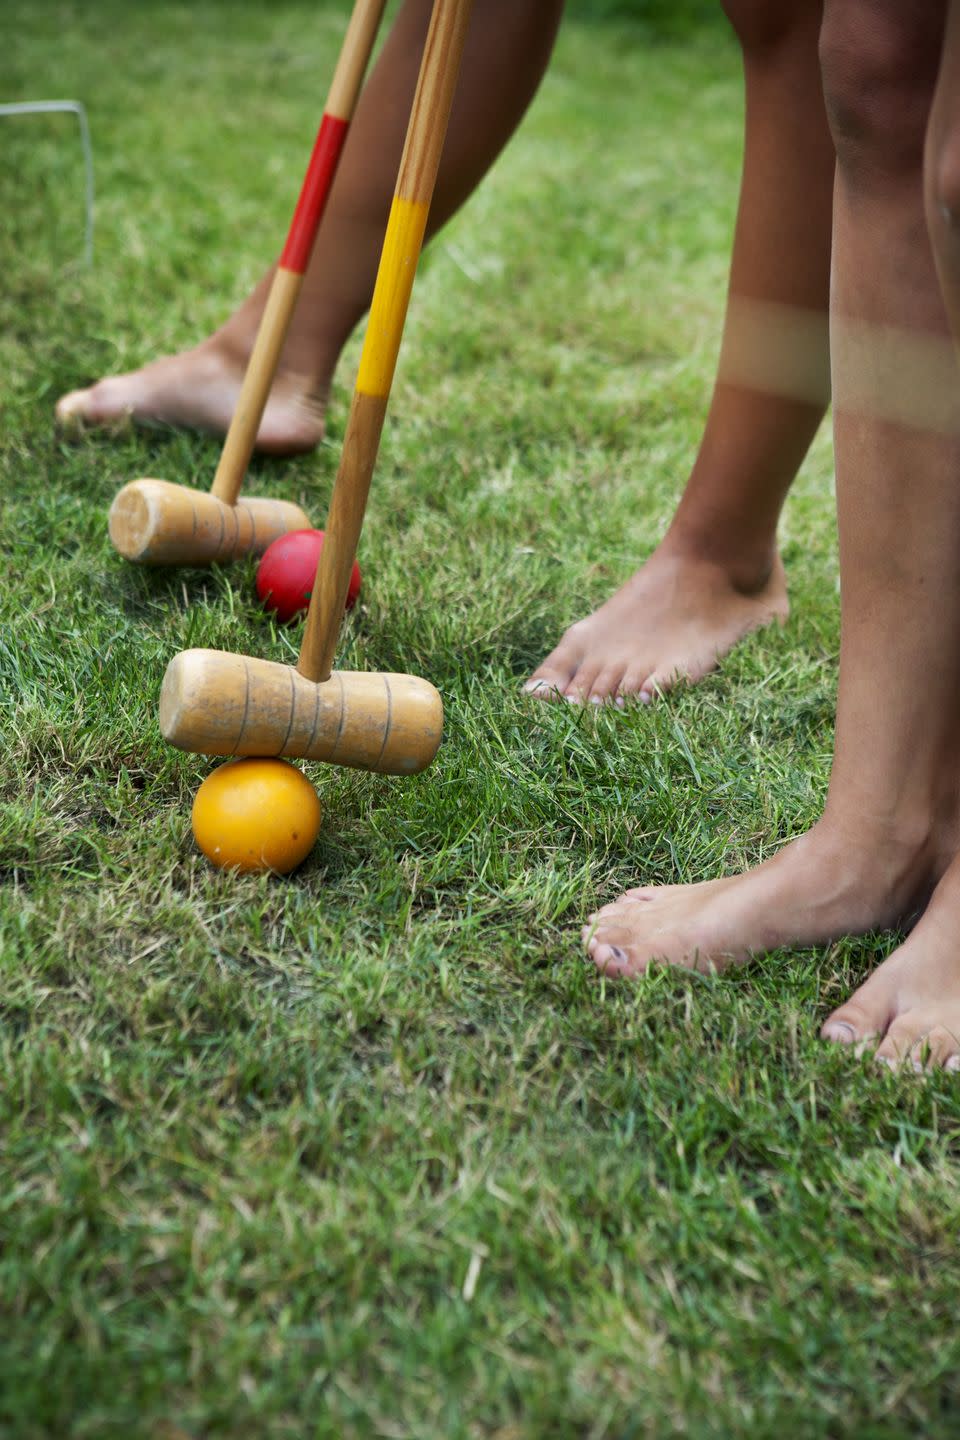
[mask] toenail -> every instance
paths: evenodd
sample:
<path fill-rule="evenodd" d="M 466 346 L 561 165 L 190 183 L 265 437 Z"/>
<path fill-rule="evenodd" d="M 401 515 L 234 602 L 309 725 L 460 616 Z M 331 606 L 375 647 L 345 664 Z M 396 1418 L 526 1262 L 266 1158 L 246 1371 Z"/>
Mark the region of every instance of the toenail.
<path fill-rule="evenodd" d="M 954 1054 L 945 1061 L 945 1069 L 951 1071 L 956 1071 L 960 1070 L 960 1055 Z"/>
<path fill-rule="evenodd" d="M 895 1061 L 891 1058 L 887 1056 L 875 1055 L 875 1061 L 879 1064 L 891 1070 L 895 1069 Z"/>
<path fill-rule="evenodd" d="M 596 696 L 590 696 L 590 703 L 594 705 L 601 705 L 603 702 L 602 697 Z"/>
<path fill-rule="evenodd" d="M 621 696 L 615 696 L 615 705 L 619 708 L 623 709 L 625 704 L 624 698 Z"/>
<path fill-rule="evenodd" d="M 647 705 L 652 701 L 652 694 L 642 689 L 637 696 L 642 704 Z"/>
<path fill-rule="evenodd" d="M 823 1033 L 825 1038 L 849 1044 L 856 1039 L 854 1028 L 846 1022 L 833 1021 L 825 1025 Z"/>
<path fill-rule="evenodd" d="M 593 952 L 592 957 L 599 968 L 603 969 L 611 962 L 615 962 L 620 965 L 626 965 L 627 957 L 624 951 L 618 946 L 607 944 L 602 944 Z"/>

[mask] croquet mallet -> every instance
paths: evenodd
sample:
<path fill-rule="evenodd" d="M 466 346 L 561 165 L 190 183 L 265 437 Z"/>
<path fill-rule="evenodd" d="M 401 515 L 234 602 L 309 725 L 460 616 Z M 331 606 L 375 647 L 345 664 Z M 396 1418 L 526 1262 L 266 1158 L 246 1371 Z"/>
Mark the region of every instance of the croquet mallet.
<path fill-rule="evenodd" d="M 279 755 L 319 760 L 383 773 L 410 774 L 423 770 L 435 756 L 442 735 L 443 711 L 441 696 L 429 682 L 415 676 L 331 671 L 399 348 L 457 78 L 472 0 L 435 0 L 379 268 L 351 406 L 298 664 L 293 666 L 210 650 L 187 650 L 169 664 L 161 692 L 160 723 L 165 740 L 184 750 L 219 756 Z"/>
<path fill-rule="evenodd" d="M 311 525 L 304 511 L 292 502 L 239 496 L 286 337 L 385 5 L 385 0 L 356 0 L 340 53 L 308 167 L 283 252 L 273 278 L 237 404 L 209 493 L 155 478 L 141 478 L 127 484 L 114 499 L 109 516 L 109 534 L 114 547 L 126 559 L 148 565 L 204 564 L 229 561 L 245 553 L 261 554 L 279 535 Z"/>

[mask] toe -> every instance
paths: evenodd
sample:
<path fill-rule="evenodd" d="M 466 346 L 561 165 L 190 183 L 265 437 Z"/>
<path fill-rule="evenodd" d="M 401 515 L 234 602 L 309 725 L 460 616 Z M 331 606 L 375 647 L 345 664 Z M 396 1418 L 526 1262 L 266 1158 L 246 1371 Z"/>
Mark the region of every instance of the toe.
<path fill-rule="evenodd" d="M 108 377 L 100 381 L 87 392 L 84 404 L 85 416 L 93 422 L 100 423 L 129 419 L 136 409 L 135 400 L 139 400 L 144 409 L 142 397 L 132 383 L 132 377 Z"/>
<path fill-rule="evenodd" d="M 624 672 L 624 663 L 616 663 L 605 666 L 594 679 L 587 698 L 592 704 L 603 704 L 611 701 L 618 692 Z"/>
<path fill-rule="evenodd" d="M 58 423 L 68 427 L 80 423 L 86 418 L 91 390 L 87 389 L 79 389 L 68 393 L 60 398 L 55 407 L 55 418 Z"/>
<path fill-rule="evenodd" d="M 644 684 L 650 672 L 648 664 L 640 665 L 628 665 L 617 687 L 617 697 L 618 703 L 626 700 L 639 698 L 645 702 L 650 697 L 643 694 Z"/>
<path fill-rule="evenodd" d="M 564 688 L 565 699 L 578 703 L 587 703 L 595 682 L 599 676 L 603 667 L 600 663 L 587 657 L 580 663 Z"/>
<path fill-rule="evenodd" d="M 682 659 L 661 664 L 647 675 L 640 688 L 640 698 L 650 700 L 668 693 L 681 684 L 697 682 L 716 669 L 718 658 L 715 652 L 704 654 L 687 654 Z"/>
<path fill-rule="evenodd" d="M 915 1047 L 922 1047 L 925 1039 L 926 1029 L 919 1017 L 909 1012 L 905 1015 L 896 1017 L 890 1024 L 884 1036 L 874 1051 L 874 1060 L 891 1068 L 913 1067 L 911 1057 Z"/>
<path fill-rule="evenodd" d="M 613 920 L 603 919 L 599 916 L 593 918 L 593 922 L 583 927 L 582 934 L 585 946 L 591 953 L 598 945 L 628 945 L 632 937 L 628 927 Z"/>
<path fill-rule="evenodd" d="M 947 1026 L 935 1024 L 915 1042 L 910 1051 L 909 1060 L 915 1070 L 930 1070 L 938 1068 L 957 1068 L 950 1065 L 951 1059 L 960 1064 L 960 1038 L 957 1033 Z"/>
<path fill-rule="evenodd" d="M 539 672 L 524 683 L 523 692 L 540 700 L 563 700 L 564 692 L 569 676 L 548 675 Z"/>
<path fill-rule="evenodd" d="M 572 659 L 565 660 L 557 650 L 530 676 L 523 686 L 524 692 L 540 699 L 552 700 L 563 699 L 565 691 L 576 668 L 576 662 Z"/>
<path fill-rule="evenodd" d="M 848 1002 L 839 1008 L 826 1020 L 821 1030 L 821 1038 L 839 1043 L 860 1046 L 865 1044 L 884 1033 L 890 1020 L 892 1007 L 885 987 L 873 985 L 868 981 Z"/>
<path fill-rule="evenodd" d="M 607 976 L 616 977 L 625 977 L 637 974 L 644 968 L 641 959 L 628 947 L 606 943 L 593 945 L 589 952 L 589 957 L 600 972 Z"/>
<path fill-rule="evenodd" d="M 675 668 L 664 667 L 656 669 L 648 674 L 641 684 L 638 694 L 641 701 L 645 703 L 649 703 L 658 697 L 664 695 L 674 688 L 681 679 L 686 678 L 685 674 L 680 672 Z"/>
<path fill-rule="evenodd" d="M 637 900 L 629 893 L 599 908 L 597 912 L 591 915 L 589 921 L 594 927 L 603 924 L 629 924 L 635 917 Z"/>
<path fill-rule="evenodd" d="M 843 1044 L 857 1044 L 859 1039 L 854 1025 L 848 1021 L 833 1016 L 821 1027 L 821 1038 Z"/>
<path fill-rule="evenodd" d="M 56 408 L 57 419 L 68 427 L 86 424 L 101 425 L 129 421 L 135 409 L 126 388 L 117 377 L 109 377 L 88 388 L 72 392 L 61 399 Z"/>
<path fill-rule="evenodd" d="M 567 630 L 557 646 L 534 671 L 523 687 L 525 692 L 543 699 L 562 698 L 583 657 L 584 647 L 580 632 L 580 622 Z"/>

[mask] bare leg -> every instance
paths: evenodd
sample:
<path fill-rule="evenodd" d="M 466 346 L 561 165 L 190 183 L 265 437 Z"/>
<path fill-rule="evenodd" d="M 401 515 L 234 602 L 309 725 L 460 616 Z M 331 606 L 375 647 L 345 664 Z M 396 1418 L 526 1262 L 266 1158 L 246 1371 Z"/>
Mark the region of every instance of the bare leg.
<path fill-rule="evenodd" d="M 743 50 L 746 88 L 746 138 L 721 365 L 700 450 L 669 532 L 646 564 L 599 610 L 570 629 L 524 687 L 542 697 L 601 702 L 635 695 L 646 701 L 681 677 L 700 679 L 747 632 L 788 614 L 785 579 L 776 550 L 776 527 L 783 501 L 821 420 L 829 393 L 827 329 L 834 152 L 824 110 L 817 52 L 821 0 L 793 0 L 774 6 L 763 0 L 725 0 Z"/>
<path fill-rule="evenodd" d="M 359 101 L 260 432 L 259 448 L 281 454 L 310 448 L 321 439 L 327 394 L 342 346 L 369 306 L 431 7 L 429 0 L 405 0 Z M 473 17 L 430 216 L 428 236 L 436 232 L 470 195 L 513 133 L 536 91 L 552 49 L 564 0 L 484 0 Z M 272 275 L 272 269 L 222 328 L 196 348 L 63 397 L 56 408 L 60 423 L 110 424 L 129 419 L 188 426 L 223 433 L 229 425 Z"/>
<path fill-rule="evenodd" d="M 831 315 L 842 596 L 840 683 L 834 765 L 825 816 L 811 832 L 747 875 L 697 886 L 634 890 L 594 918 L 585 938 L 593 959 L 603 970 L 632 974 L 659 960 L 699 968 L 722 967 L 777 945 L 817 942 L 915 916 L 946 872 L 960 841 L 960 737 L 955 723 L 960 694 L 960 389 L 925 222 L 921 175 L 924 133 L 938 64 L 945 6 L 934 2 L 911 15 L 897 0 L 826 0 L 822 48 L 825 83 L 838 159 L 834 230 L 834 285 Z"/>
<path fill-rule="evenodd" d="M 828 1020 L 823 1031 L 826 1038 L 875 1051 L 877 1059 L 891 1066 L 902 1064 L 918 1070 L 940 1066 L 960 1070 L 960 859 L 954 859 L 921 920 L 908 938 Z M 927 134 L 925 174 L 927 220 L 937 269 L 954 340 L 960 344 L 960 0 L 950 0 L 941 67 Z M 960 649 L 960 635 L 954 631 L 953 653 Z M 960 562 L 954 553 L 954 568 Z"/>

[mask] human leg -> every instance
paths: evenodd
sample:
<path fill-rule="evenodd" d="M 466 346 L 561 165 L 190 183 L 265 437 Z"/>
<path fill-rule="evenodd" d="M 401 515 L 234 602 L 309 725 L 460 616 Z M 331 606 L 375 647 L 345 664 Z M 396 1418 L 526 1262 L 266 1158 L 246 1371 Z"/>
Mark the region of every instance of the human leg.
<path fill-rule="evenodd" d="M 960 739 L 954 726 L 960 694 L 960 486 L 960 402 L 947 325 L 925 226 L 921 177 L 923 142 L 942 34 L 943 8 L 935 4 L 909 16 L 895 0 L 827 0 L 822 45 L 825 82 L 838 160 L 834 216 L 834 285 L 831 316 L 842 597 L 841 663 L 834 765 L 825 813 L 818 825 L 771 860 L 742 876 L 698 886 L 635 890 L 599 913 L 584 936 L 592 957 L 602 970 L 632 974 L 659 960 L 699 968 L 719 968 L 781 944 L 809 943 L 883 926 L 920 911 L 949 866 L 960 839 Z M 912 397 L 900 362 L 904 354 L 924 359 L 923 387 Z"/>
<path fill-rule="evenodd" d="M 372 292 L 430 12 L 430 0 L 405 0 L 360 97 L 259 433 L 259 448 L 281 454 L 310 448 L 320 440 L 330 382 L 343 345 L 367 308 Z M 484 0 L 473 15 L 428 225 L 429 239 L 471 194 L 515 130 L 536 91 L 549 58 L 564 0 Z M 272 268 L 221 328 L 195 348 L 63 397 L 56 408 L 61 423 L 111 424 L 129 418 L 225 432 L 231 418 L 273 273 Z"/>
<path fill-rule="evenodd" d="M 742 47 L 746 90 L 746 125 L 743 170 L 720 367 L 700 449 L 668 533 L 651 557 L 601 609 L 571 627 L 524 687 L 540 697 L 600 702 L 635 695 L 646 701 L 680 677 L 699 679 L 747 632 L 787 614 L 786 581 L 776 549 L 776 526 L 784 498 L 822 418 L 829 392 L 827 328 L 834 153 L 823 104 L 817 49 L 821 0 L 793 0 L 773 7 L 764 0 L 726 0 L 725 7 Z"/>
<path fill-rule="evenodd" d="M 960 928 L 960 859 L 954 859 L 933 895 L 930 904 L 912 933 L 827 1021 L 822 1030 L 827 1039 L 875 1050 L 877 1059 L 892 1066 L 960 1069 L 960 952 L 956 943 Z M 927 222 L 939 279 L 954 342 L 960 346 L 960 13 L 960 0 L 950 0 L 938 81 L 927 132 L 924 173 Z"/>

